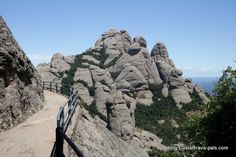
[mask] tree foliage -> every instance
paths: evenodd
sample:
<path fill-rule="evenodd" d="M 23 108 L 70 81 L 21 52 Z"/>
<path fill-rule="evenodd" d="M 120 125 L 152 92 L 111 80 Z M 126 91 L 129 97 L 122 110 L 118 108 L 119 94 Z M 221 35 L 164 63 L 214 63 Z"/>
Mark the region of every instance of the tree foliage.
<path fill-rule="evenodd" d="M 236 146 L 236 71 L 229 67 L 223 72 L 222 76 L 219 80 L 213 92 L 213 95 L 210 102 L 204 107 L 204 111 L 201 113 L 192 117 L 188 121 L 185 125 L 186 134 L 190 145 L 205 146 L 205 147 L 212 146 L 220 147 L 221 146 L 227 146 L 229 150 L 216 150 L 196 152 L 196 156 L 213 157 L 223 156 L 232 157 L 236 155 L 235 144 Z"/>

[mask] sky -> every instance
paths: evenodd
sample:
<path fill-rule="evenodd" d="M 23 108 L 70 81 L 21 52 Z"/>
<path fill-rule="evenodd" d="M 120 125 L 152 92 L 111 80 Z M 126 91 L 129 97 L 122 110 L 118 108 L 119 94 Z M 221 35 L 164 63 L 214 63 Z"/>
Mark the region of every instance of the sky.
<path fill-rule="evenodd" d="M 184 73 L 184 77 L 212 77 L 221 76 L 223 70 L 228 66 L 236 67 L 236 0 L 99 0 L 101 1 L 90 0 L 2 0 L 0 4 L 0 15 L 2 16 L 18 42 L 35 66 L 40 63 L 49 62 L 54 53 L 59 52 L 65 55 L 73 55 L 82 53 L 87 49 L 94 46 L 97 39 L 105 32 L 112 28 L 119 30 L 123 29 L 128 31 L 132 38 L 138 35 L 143 36 L 147 41 L 149 52 L 157 42 L 164 42 L 167 47 L 170 58 L 172 58 L 177 68 L 181 69 Z"/>

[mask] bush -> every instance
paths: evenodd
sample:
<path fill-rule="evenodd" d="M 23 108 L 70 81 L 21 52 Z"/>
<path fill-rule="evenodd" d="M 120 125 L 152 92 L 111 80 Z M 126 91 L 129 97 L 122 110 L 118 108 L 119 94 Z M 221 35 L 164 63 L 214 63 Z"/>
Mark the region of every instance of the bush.
<path fill-rule="evenodd" d="M 111 76 L 114 82 L 116 79 L 116 78 L 120 75 L 121 71 L 117 72 L 111 72 Z"/>
<path fill-rule="evenodd" d="M 95 94 L 95 89 L 96 89 L 93 85 L 92 87 L 88 87 L 88 89 L 90 96 L 94 96 Z"/>
<path fill-rule="evenodd" d="M 222 77 L 219 80 L 214 90 L 213 95 L 210 102 L 205 106 L 203 112 L 190 118 L 185 124 L 185 129 L 186 135 L 189 140 L 189 144 L 201 146 L 228 146 L 229 150 L 221 151 L 223 150 L 211 151 L 203 151 L 195 153 L 199 156 L 210 157 L 218 157 L 224 156 L 231 157 L 235 156 L 236 152 L 235 148 L 236 142 L 236 82 L 236 70 L 234 70 L 229 66 L 223 73 Z"/>
<path fill-rule="evenodd" d="M 171 119 L 174 119 L 178 124 L 182 124 L 186 117 L 185 113 L 178 109 L 175 102 L 171 96 L 170 95 L 166 98 L 163 96 L 161 91 L 162 89 L 162 85 L 149 84 L 149 89 L 152 91 L 153 95 L 153 102 L 150 106 L 146 106 L 139 104 L 137 104 L 135 112 L 135 123 L 137 127 L 142 128 L 155 134 L 163 139 L 163 143 L 167 145 L 175 144 L 179 141 L 176 136 L 178 134 L 182 134 L 180 128 L 176 128 L 171 125 Z M 157 121 L 162 119 L 165 120 L 165 123 L 160 125 Z M 181 139 L 179 140 L 183 140 L 185 139 Z"/>
<path fill-rule="evenodd" d="M 109 87 L 109 86 L 104 79 L 100 81 L 100 83 Z"/>
<path fill-rule="evenodd" d="M 106 67 L 109 67 L 115 65 L 117 61 L 122 55 L 121 53 L 120 55 L 114 58 Z"/>
<path fill-rule="evenodd" d="M 180 109 L 183 110 L 186 114 L 186 112 L 193 111 L 198 111 L 202 110 L 203 106 L 203 104 L 202 100 L 196 92 L 194 90 L 194 92 L 190 94 L 190 95 L 192 99 L 192 101 L 186 104 L 183 104 L 183 107 Z"/>

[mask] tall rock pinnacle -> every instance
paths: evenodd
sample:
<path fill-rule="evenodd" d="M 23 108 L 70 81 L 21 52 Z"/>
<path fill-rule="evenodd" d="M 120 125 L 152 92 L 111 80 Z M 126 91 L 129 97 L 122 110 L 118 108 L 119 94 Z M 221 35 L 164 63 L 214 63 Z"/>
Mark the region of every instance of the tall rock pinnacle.
<path fill-rule="evenodd" d="M 0 114 L 0 129 L 7 129 L 23 121 L 25 118 L 34 113 L 42 107 L 42 103 L 44 99 L 43 90 L 40 86 L 40 78 L 31 62 L 21 48 L 14 38 L 11 32 L 4 21 L 0 15 Z"/>

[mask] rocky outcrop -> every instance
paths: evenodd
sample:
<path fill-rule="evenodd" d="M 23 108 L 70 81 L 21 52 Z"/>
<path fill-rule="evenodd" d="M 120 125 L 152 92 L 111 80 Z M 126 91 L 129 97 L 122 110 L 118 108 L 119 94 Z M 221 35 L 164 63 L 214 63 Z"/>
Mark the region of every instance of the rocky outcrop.
<path fill-rule="evenodd" d="M 43 105 L 44 98 L 43 94 L 43 90 L 40 84 L 41 80 L 40 77 L 31 62 L 15 40 L 12 34 L 1 16 L 0 19 L 0 131 L 3 129 L 8 129 L 12 127 L 25 120 L 29 116 L 41 109 Z"/>
<path fill-rule="evenodd" d="M 74 56 L 66 56 L 66 57 L 59 53 L 55 53 L 52 57 L 52 58 L 50 62 L 51 63 L 47 63 L 39 64 L 36 68 L 38 72 L 41 76 L 43 81 L 49 81 L 54 82 L 61 83 L 62 79 L 67 76 L 66 71 L 68 71 L 70 68 L 70 64 L 74 63 Z"/>
<path fill-rule="evenodd" d="M 194 92 L 193 88 L 199 89 L 197 86 L 193 85 L 191 81 L 189 80 L 185 80 L 182 76 L 183 72 L 179 69 L 176 68 L 173 62 L 169 57 L 168 52 L 166 46 L 162 43 L 157 43 L 153 48 L 151 52 L 151 55 L 153 59 L 156 63 L 156 65 L 159 70 L 161 79 L 162 79 L 165 84 L 164 84 L 162 92 L 165 97 L 169 96 L 168 95 L 168 91 L 170 91 L 171 95 L 177 104 L 177 105 L 184 104 L 188 103 L 192 101 L 192 99 L 190 95 Z M 202 99 L 202 100 L 205 104 L 208 100 L 204 93 L 202 91 L 202 94 L 198 93 L 198 94 Z M 198 91 L 200 90 L 195 90 Z"/>
<path fill-rule="evenodd" d="M 146 156 L 143 150 L 148 152 L 154 148 L 161 150 L 166 150 L 166 148 L 162 143 L 162 139 L 147 131 L 141 130 L 135 127 L 136 106 L 145 105 L 141 112 L 148 112 L 144 109 L 156 105 L 160 105 L 160 108 L 165 108 L 163 104 L 171 106 L 174 104 L 181 110 L 182 105 L 191 102 L 193 93 L 198 95 L 204 103 L 208 101 L 204 93 L 198 86 L 194 85 L 190 79 L 184 79 L 182 71 L 175 67 L 174 63 L 170 58 L 166 46 L 162 43 L 157 43 L 152 50 L 150 55 L 147 48 L 147 41 L 141 36 L 137 36 L 132 40 L 127 31 L 119 31 L 112 29 L 103 34 L 96 42 L 94 47 L 90 48 L 84 53 L 75 56 L 73 62 L 69 63 L 61 57 L 52 57 L 59 58 L 64 66 L 62 69 L 59 65 L 57 70 L 54 69 L 58 66 L 51 66 L 52 62 L 44 65 L 47 70 L 40 75 L 47 75 L 53 79 L 59 81 L 63 78 L 73 85 L 74 88 L 78 90 L 81 98 L 92 117 L 83 109 L 83 113 L 81 113 L 81 117 L 77 119 L 76 125 L 72 139 L 76 142 L 83 151 L 86 156 Z M 153 123 L 157 122 L 161 126 L 169 125 L 170 121 L 170 127 L 178 128 L 172 116 L 163 118 L 152 120 Z M 64 73 L 69 69 L 69 73 Z"/>
<path fill-rule="evenodd" d="M 110 92 L 110 96 L 107 98 L 106 107 L 107 105 L 108 123 L 109 127 L 111 130 L 113 132 L 119 137 L 124 140 L 131 140 L 134 134 L 134 123 L 131 117 L 129 109 L 130 107 L 130 105 L 126 104 L 126 102 L 121 92 L 122 91 L 118 91 L 114 90 Z"/>
<path fill-rule="evenodd" d="M 82 108 L 80 108 L 74 131 L 74 133 L 72 136 L 74 141 L 78 146 L 81 150 L 83 152 L 84 156 L 93 157 L 101 156 L 102 157 L 110 156 L 119 157 L 148 157 L 148 154 L 137 145 L 133 143 L 132 145 L 130 141 L 125 141 L 121 139 L 112 132 L 106 127 L 106 123 L 99 118 L 98 117 L 92 118 L 86 110 Z M 76 156 L 71 150 L 71 156 Z"/>
<path fill-rule="evenodd" d="M 162 150 L 167 150 L 167 147 L 162 144 L 160 143 L 162 143 L 162 139 L 161 139 L 155 135 L 149 132 L 144 130 L 136 129 L 135 132 L 134 138 L 132 139 L 132 143 L 134 143 L 147 151 L 150 151 L 155 148 L 155 149 Z"/>

